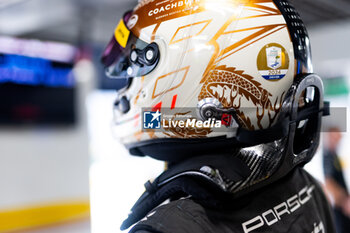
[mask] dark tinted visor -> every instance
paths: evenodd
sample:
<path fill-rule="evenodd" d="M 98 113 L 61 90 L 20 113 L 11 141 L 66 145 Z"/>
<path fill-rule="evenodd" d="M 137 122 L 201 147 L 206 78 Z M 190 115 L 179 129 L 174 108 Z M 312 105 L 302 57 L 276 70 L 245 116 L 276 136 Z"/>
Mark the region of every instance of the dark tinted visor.
<path fill-rule="evenodd" d="M 156 43 L 147 43 L 141 40 L 130 31 L 126 25 L 132 14 L 131 12 L 127 12 L 119 23 L 112 38 L 104 52 L 102 58 L 102 62 L 105 68 L 107 75 L 112 78 L 117 78 L 126 79 L 134 77 L 140 77 L 146 75 L 155 69 L 159 61 L 160 56 L 158 47 Z"/>

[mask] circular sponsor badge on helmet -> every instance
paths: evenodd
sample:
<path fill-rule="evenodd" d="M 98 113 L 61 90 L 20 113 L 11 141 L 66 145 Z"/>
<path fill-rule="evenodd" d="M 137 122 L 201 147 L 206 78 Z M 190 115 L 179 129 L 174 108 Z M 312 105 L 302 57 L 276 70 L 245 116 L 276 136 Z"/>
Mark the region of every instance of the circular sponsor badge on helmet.
<path fill-rule="evenodd" d="M 127 26 L 130 30 L 131 29 L 137 24 L 139 18 L 138 15 L 134 14 L 134 16 L 133 14 L 129 20 L 128 19 Z"/>
<path fill-rule="evenodd" d="M 258 70 L 264 79 L 271 81 L 276 81 L 284 78 L 288 71 L 289 67 L 289 56 L 285 49 L 282 45 L 275 43 L 270 43 L 263 47 L 260 51 L 257 60 L 257 64 Z"/>

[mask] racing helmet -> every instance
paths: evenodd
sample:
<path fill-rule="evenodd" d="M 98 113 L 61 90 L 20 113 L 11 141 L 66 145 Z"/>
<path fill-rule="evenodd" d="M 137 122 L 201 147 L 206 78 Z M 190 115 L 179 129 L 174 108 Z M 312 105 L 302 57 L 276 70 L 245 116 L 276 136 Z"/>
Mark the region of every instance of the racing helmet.
<path fill-rule="evenodd" d="M 125 13 L 116 28 L 114 34 L 103 55 L 102 62 L 109 77 L 119 80 L 121 84 L 115 104 L 114 131 L 119 140 L 128 148 L 131 154 L 141 156 L 150 156 L 157 159 L 175 163 L 196 155 L 235 151 L 239 148 L 247 148 L 241 153 L 242 159 L 253 166 L 257 160 L 270 165 L 265 167 L 266 172 L 252 180 L 268 177 L 267 173 L 276 172 L 277 167 L 291 167 L 310 161 L 318 145 L 321 119 L 324 114 L 323 87 L 321 79 L 313 73 L 309 37 L 300 16 L 289 2 L 282 0 L 141 0 L 133 10 Z M 189 114 L 189 125 L 173 124 Z M 196 121 L 209 121 L 213 119 L 215 124 L 197 125 Z M 213 129 L 217 122 L 221 123 L 221 130 Z M 249 155 L 252 147 L 255 151 L 253 157 Z M 271 153 L 260 147 L 270 148 Z M 288 152 L 290 156 L 284 156 Z"/>

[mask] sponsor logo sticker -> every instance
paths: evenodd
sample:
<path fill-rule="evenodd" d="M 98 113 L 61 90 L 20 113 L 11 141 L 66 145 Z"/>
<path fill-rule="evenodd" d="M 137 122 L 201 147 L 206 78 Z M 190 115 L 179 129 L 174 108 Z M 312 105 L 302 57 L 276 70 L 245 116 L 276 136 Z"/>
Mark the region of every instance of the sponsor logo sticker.
<path fill-rule="evenodd" d="M 115 38 L 120 45 L 124 48 L 126 47 L 128 39 L 129 39 L 130 33 L 129 29 L 126 26 L 123 19 L 121 19 L 116 29 L 115 30 Z"/>
<path fill-rule="evenodd" d="M 181 108 L 181 110 L 176 109 L 164 108 L 161 110 L 151 110 L 150 107 L 142 110 L 142 131 L 147 132 L 153 131 L 167 133 L 170 135 L 176 134 L 174 135 L 184 134 L 193 136 L 194 135 L 206 135 L 212 132 L 231 132 L 238 127 L 237 123 L 231 114 L 218 114 L 217 116 L 209 117 L 208 119 L 204 119 L 198 115 L 198 108 Z"/>
<path fill-rule="evenodd" d="M 277 81 L 283 79 L 287 73 L 289 68 L 290 61 L 289 56 L 286 50 L 282 45 L 275 43 L 270 43 L 263 47 L 260 51 L 257 58 L 257 64 L 258 70 L 262 77 L 267 80 L 272 81 Z"/>
<path fill-rule="evenodd" d="M 138 15 L 134 14 L 134 16 L 133 14 L 129 20 L 128 19 L 127 26 L 130 30 L 131 29 L 137 24 L 139 18 Z"/>
<path fill-rule="evenodd" d="M 158 110 L 157 112 L 145 111 L 143 114 L 143 128 L 146 129 L 160 129 L 161 127 L 161 118 L 162 114 Z"/>

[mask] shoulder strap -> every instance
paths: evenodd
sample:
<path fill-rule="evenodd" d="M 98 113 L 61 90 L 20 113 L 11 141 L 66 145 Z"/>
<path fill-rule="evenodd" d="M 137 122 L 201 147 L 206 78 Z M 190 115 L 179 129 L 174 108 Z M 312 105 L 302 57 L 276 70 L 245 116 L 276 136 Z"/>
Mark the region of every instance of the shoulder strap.
<path fill-rule="evenodd" d="M 222 155 L 220 156 L 206 156 L 196 157 L 179 164 L 161 174 L 153 183 L 149 181 L 145 184 L 146 190 L 133 207 L 128 217 L 121 226 L 121 231 L 126 229 L 143 218 L 153 209 L 165 201 L 172 198 L 177 198 L 191 196 L 193 200 L 210 207 L 224 207 L 223 201 L 231 197 L 231 193 L 227 189 L 232 184 L 244 180 L 249 176 L 251 172 L 247 165 L 237 158 L 231 155 Z"/>

